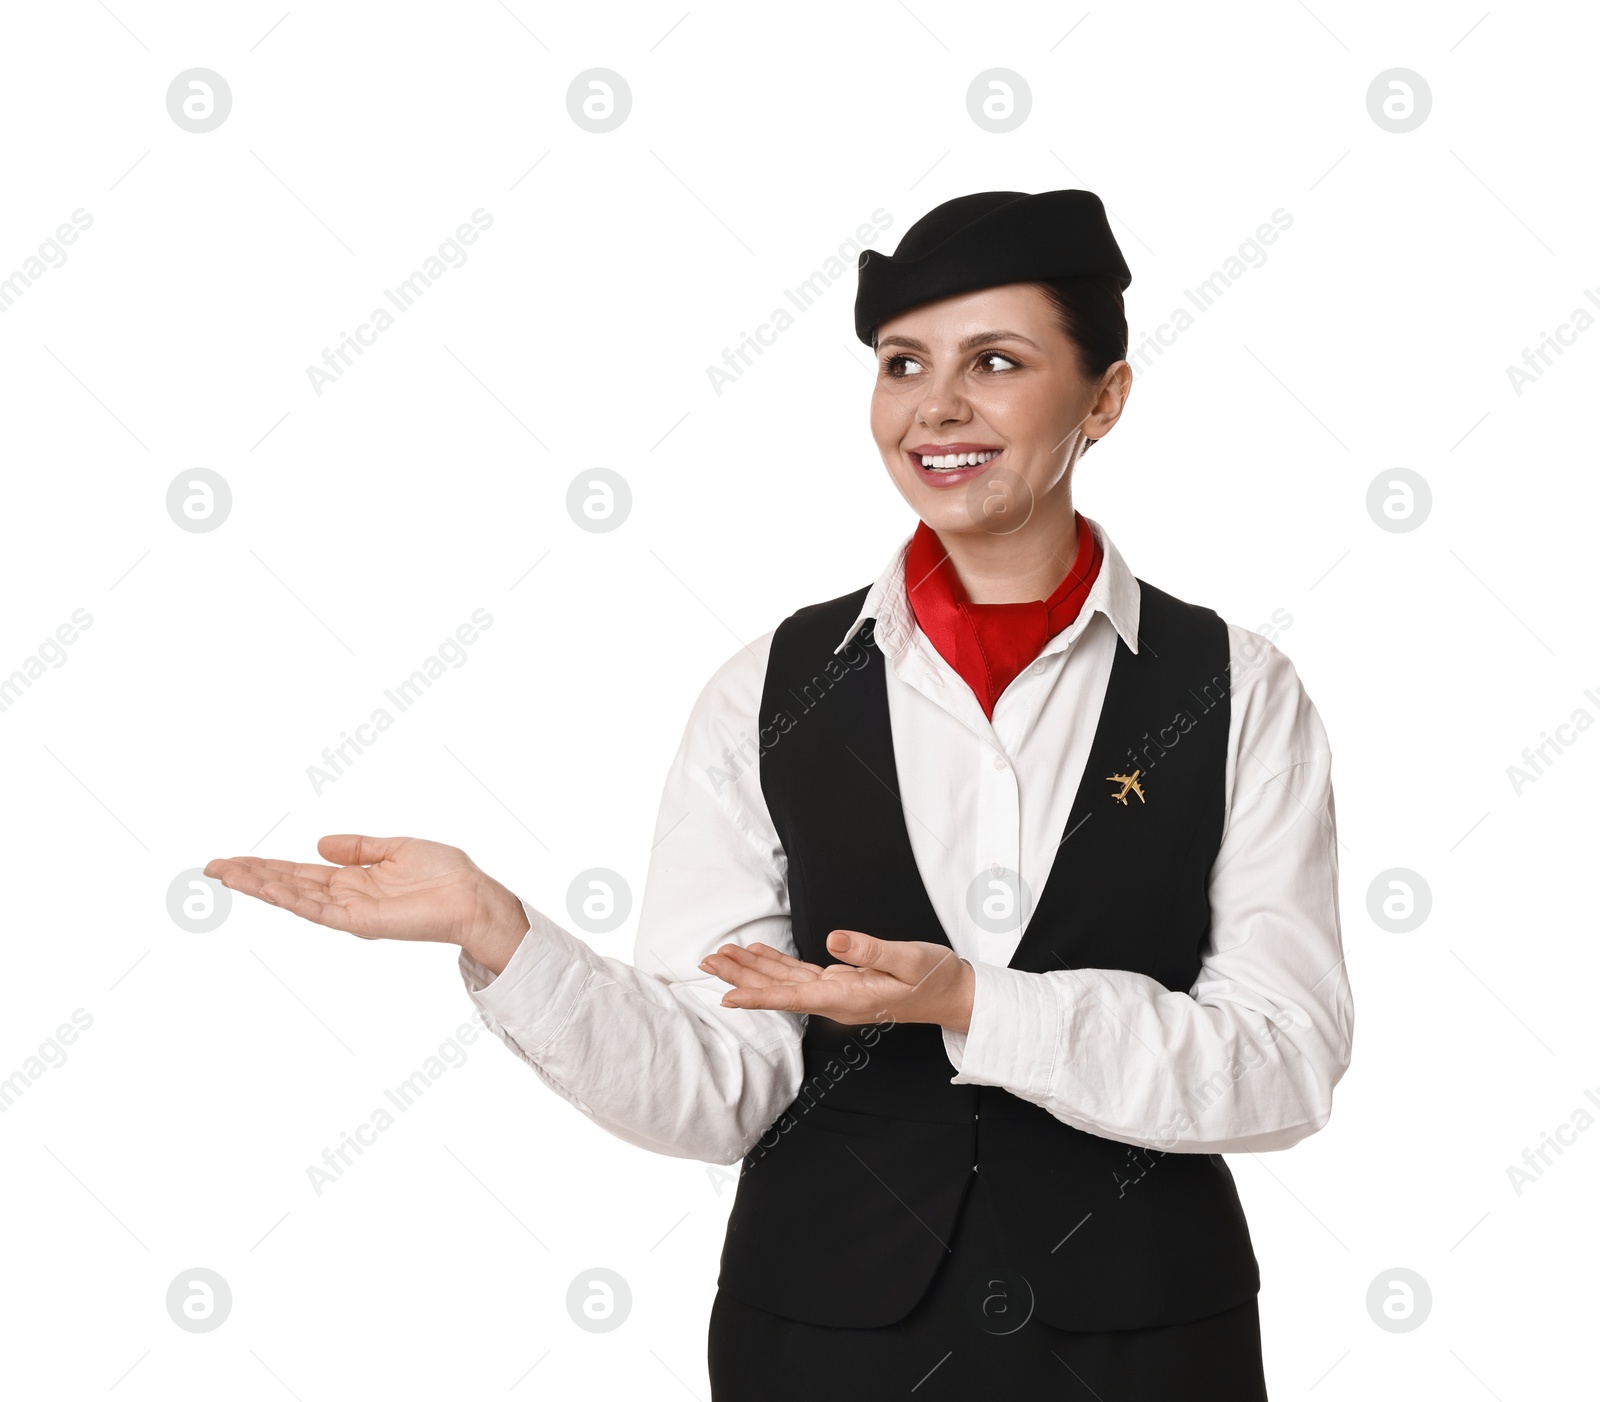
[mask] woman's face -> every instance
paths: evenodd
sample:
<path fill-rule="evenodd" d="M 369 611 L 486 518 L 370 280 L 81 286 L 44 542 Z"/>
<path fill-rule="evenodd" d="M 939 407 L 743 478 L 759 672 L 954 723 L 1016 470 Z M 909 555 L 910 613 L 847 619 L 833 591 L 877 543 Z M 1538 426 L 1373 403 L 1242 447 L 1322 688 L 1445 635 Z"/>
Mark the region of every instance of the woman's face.
<path fill-rule="evenodd" d="M 922 520 L 939 532 L 1016 530 L 1047 500 L 1070 504 L 1070 463 L 1076 459 L 1081 439 L 1103 437 L 1120 415 L 1132 377 L 1127 361 L 1117 361 L 1100 381 L 1085 380 L 1052 301 L 1034 284 L 999 286 L 922 305 L 885 321 L 878 329 L 877 374 L 871 405 L 871 430 L 896 487 Z"/>

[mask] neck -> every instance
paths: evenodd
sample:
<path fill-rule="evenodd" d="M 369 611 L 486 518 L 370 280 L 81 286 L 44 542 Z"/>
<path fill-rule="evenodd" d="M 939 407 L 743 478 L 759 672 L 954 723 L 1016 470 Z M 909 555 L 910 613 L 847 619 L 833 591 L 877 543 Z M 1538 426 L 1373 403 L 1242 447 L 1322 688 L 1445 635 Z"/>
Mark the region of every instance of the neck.
<path fill-rule="evenodd" d="M 956 532 L 936 532 L 970 601 L 979 604 L 1026 602 L 1047 599 L 1066 576 L 1078 548 L 1074 509 L 1069 490 L 1042 496 L 1025 525 L 1004 535 L 978 529 Z"/>

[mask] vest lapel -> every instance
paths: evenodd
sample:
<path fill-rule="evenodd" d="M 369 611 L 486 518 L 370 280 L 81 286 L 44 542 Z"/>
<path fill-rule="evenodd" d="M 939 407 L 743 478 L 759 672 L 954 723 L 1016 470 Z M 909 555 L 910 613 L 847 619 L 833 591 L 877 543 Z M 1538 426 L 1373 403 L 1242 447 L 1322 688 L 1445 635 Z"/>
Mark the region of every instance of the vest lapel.
<path fill-rule="evenodd" d="M 1069 816 L 1023 933 L 1007 967 L 1037 972 L 1052 968 L 1084 966 L 1071 958 L 1065 937 L 1071 927 L 1072 889 L 1082 890 L 1081 877 L 1091 871 L 1103 875 L 1122 870 L 1113 858 L 1108 840 L 1127 839 L 1141 819 L 1144 805 L 1135 795 L 1126 808 L 1114 802 L 1115 785 L 1108 782 L 1107 775 L 1132 772 L 1119 763 L 1132 736 L 1128 732 L 1129 715 L 1139 688 L 1139 658 L 1119 636 L 1093 740 Z"/>
<path fill-rule="evenodd" d="M 887 661 L 873 633 L 870 639 L 871 661 L 866 670 L 866 703 L 861 709 L 861 721 L 848 750 L 871 776 L 868 799 L 879 810 L 876 823 L 881 833 L 880 857 L 890 870 L 918 873 L 917 879 L 905 885 L 917 907 L 907 927 L 926 932 L 928 941 L 951 947 L 949 937 L 933 908 L 918 869 L 911 844 L 900 787 L 887 699 Z M 869 620 L 862 631 L 875 628 L 875 620 Z"/>

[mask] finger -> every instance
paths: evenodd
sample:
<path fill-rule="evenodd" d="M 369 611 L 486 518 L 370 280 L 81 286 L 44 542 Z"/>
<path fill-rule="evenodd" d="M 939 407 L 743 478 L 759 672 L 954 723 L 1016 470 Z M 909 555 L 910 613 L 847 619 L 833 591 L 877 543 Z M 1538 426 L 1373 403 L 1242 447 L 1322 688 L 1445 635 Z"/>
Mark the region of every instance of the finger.
<path fill-rule="evenodd" d="M 724 945 L 719 952 L 733 951 L 753 958 L 779 962 L 783 967 L 795 970 L 805 970 L 814 975 L 821 975 L 823 966 L 802 960 L 795 956 L 761 942 L 752 942 L 749 946 Z"/>
<path fill-rule="evenodd" d="M 758 987 L 772 984 L 808 981 L 810 976 L 783 969 L 763 969 L 758 966 L 742 963 L 728 955 L 710 955 L 700 964 L 702 970 L 735 987 Z"/>
<path fill-rule="evenodd" d="M 820 981 L 802 983 L 766 982 L 758 986 L 736 986 L 723 995 L 722 1006 L 749 1010 L 764 1009 L 801 1013 L 821 1012 L 819 1008 L 813 1006 Z"/>
<path fill-rule="evenodd" d="M 370 865 L 390 858 L 402 845 L 411 840 L 407 837 L 380 837 L 356 834 L 324 835 L 318 842 L 318 853 L 328 860 L 343 865 Z"/>
<path fill-rule="evenodd" d="M 261 879 L 271 879 L 276 876 L 285 875 L 316 881 L 325 887 L 335 872 L 341 871 L 339 867 L 261 858 L 247 855 L 228 859 L 215 859 L 204 868 L 203 874 L 229 884 L 228 878 L 231 874 L 247 872 Z"/>
<path fill-rule="evenodd" d="M 286 894 L 313 899 L 320 902 L 349 906 L 353 900 L 364 898 L 352 893 L 342 893 L 337 897 L 333 896 L 326 884 L 312 879 L 297 876 L 289 872 L 272 872 L 263 876 L 260 885 L 261 893 L 281 905 Z"/>
<path fill-rule="evenodd" d="M 866 998 L 846 999 L 822 996 L 816 991 L 824 987 L 821 982 L 803 985 L 771 985 L 760 988 L 733 988 L 722 998 L 722 1006 L 747 1010 L 775 1010 L 821 1017 L 849 1026 L 881 1022 L 889 1016 L 888 1008 L 879 1000 Z"/>
<path fill-rule="evenodd" d="M 764 975 L 771 979 L 800 981 L 821 976 L 822 970 L 819 966 L 811 965 L 766 946 L 744 947 L 729 943 L 708 957 L 705 966 L 713 972 L 723 973 L 733 968 Z"/>
<path fill-rule="evenodd" d="M 203 874 L 219 881 L 227 888 L 245 895 L 258 896 L 264 883 L 273 876 L 259 861 L 246 859 L 218 859 L 208 864 Z"/>
<path fill-rule="evenodd" d="M 295 863 L 259 861 L 248 866 L 237 864 L 221 879 L 229 889 L 287 910 L 305 919 L 342 931 L 367 937 L 370 902 L 362 897 L 345 896 L 342 901 L 330 900 L 327 885 L 314 877 L 298 876 L 291 869 Z"/>
<path fill-rule="evenodd" d="M 787 952 L 777 949 L 762 942 L 756 941 L 745 947 L 752 952 L 779 957 L 801 967 L 820 973 L 823 966 L 801 960 L 796 956 L 791 956 Z"/>
<path fill-rule="evenodd" d="M 753 987 L 734 987 L 722 999 L 722 1006 L 746 1009 L 769 1009 L 818 1015 L 846 1023 L 869 1021 L 880 1015 L 883 1001 L 880 990 L 849 980 L 825 978 L 801 983 L 769 983 Z"/>

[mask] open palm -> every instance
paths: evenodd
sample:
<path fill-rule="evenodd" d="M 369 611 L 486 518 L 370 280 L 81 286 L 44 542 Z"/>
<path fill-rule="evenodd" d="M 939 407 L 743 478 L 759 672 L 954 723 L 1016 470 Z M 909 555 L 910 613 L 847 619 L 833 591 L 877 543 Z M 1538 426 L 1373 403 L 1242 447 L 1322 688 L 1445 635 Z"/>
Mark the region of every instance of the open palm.
<path fill-rule="evenodd" d="M 367 939 L 379 938 L 444 942 L 470 946 L 501 921 L 516 898 L 479 868 L 461 849 L 424 839 L 343 834 L 321 837 L 317 851 L 336 866 L 245 856 L 211 861 L 203 871 L 230 889 L 280 907 L 313 922 Z"/>
<path fill-rule="evenodd" d="M 734 986 L 722 998 L 722 1006 L 750 1009 L 771 1009 L 818 1015 L 849 1026 L 881 1021 L 934 1022 L 961 1032 L 967 1030 L 972 1009 L 973 969 L 948 946 L 922 941 L 879 939 L 858 931 L 833 930 L 826 939 L 829 950 L 841 961 L 825 966 L 807 962 L 758 941 L 746 947 L 728 942 L 703 960 L 700 967 Z"/>

